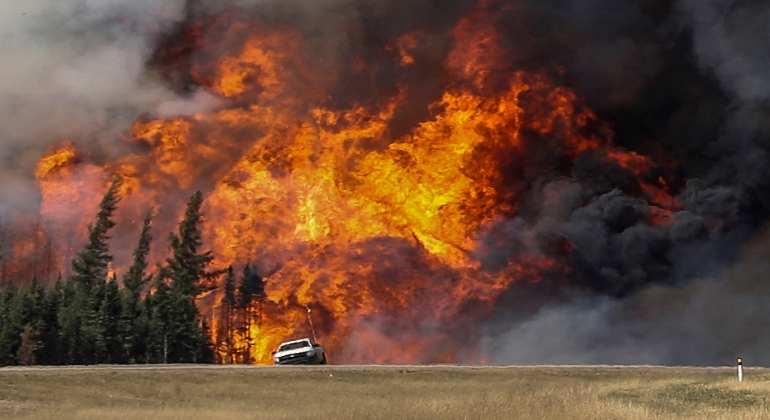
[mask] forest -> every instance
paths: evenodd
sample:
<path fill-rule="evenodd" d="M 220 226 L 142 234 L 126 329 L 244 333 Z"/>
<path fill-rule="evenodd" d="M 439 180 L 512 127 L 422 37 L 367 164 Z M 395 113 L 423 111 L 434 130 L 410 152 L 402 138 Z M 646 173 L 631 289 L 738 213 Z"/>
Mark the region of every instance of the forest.
<path fill-rule="evenodd" d="M 152 269 L 148 260 L 153 238 L 151 234 L 153 211 L 147 211 L 130 265 L 120 279 L 110 267 L 109 232 L 116 225 L 113 216 L 120 201 L 120 180 L 114 180 L 102 200 L 94 222 L 88 226 L 88 239 L 82 250 L 71 260 L 72 274 L 65 279 L 60 275 L 52 287 L 46 288 L 36 277 L 20 289 L 7 285 L 0 294 L 0 365 L 74 365 L 172 363 L 251 363 L 249 343 L 236 349 L 233 331 L 240 331 L 239 336 L 248 338 L 256 315 L 255 310 L 264 297 L 264 281 L 248 263 L 238 279 L 231 266 L 224 270 L 211 270 L 214 257 L 210 251 L 202 251 L 201 226 L 204 220 L 201 210 L 204 195 L 199 191 L 191 196 L 177 231 L 168 236 L 169 257 Z M 196 299 L 219 288 L 223 289 L 222 309 L 226 325 L 219 337 L 213 337 L 196 304 Z"/>

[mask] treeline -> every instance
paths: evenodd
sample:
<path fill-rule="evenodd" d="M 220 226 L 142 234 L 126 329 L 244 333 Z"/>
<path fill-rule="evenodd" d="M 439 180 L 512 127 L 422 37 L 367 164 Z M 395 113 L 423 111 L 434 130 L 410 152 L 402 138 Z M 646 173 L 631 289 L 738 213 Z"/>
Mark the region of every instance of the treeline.
<path fill-rule="evenodd" d="M 0 365 L 33 365 L 160 363 L 210 363 L 216 360 L 216 350 L 206 323 L 198 311 L 196 298 L 216 287 L 216 279 L 227 274 L 225 285 L 226 305 L 234 311 L 238 308 L 250 308 L 254 299 L 260 299 L 264 289 L 262 279 L 249 267 L 236 291 L 231 291 L 234 280 L 232 270 L 216 271 L 210 269 L 213 258 L 211 251 L 201 252 L 202 194 L 198 191 L 190 198 L 183 218 L 176 231 L 169 234 L 170 255 L 150 275 L 148 263 L 151 241 L 152 211 L 147 213 L 128 271 L 119 279 L 110 271 L 109 232 L 115 225 L 113 216 L 119 202 L 120 181 L 115 181 L 102 199 L 95 222 L 88 227 L 88 240 L 82 251 L 72 261 L 72 275 L 65 279 L 59 278 L 48 291 L 36 278 L 21 289 L 8 288 L 0 293 Z M 225 347 L 232 350 L 232 343 L 226 342 Z"/>
<path fill-rule="evenodd" d="M 265 282 L 250 265 L 246 265 L 243 270 L 243 274 L 240 280 L 236 279 L 232 267 L 228 268 L 223 284 L 223 298 L 221 304 L 220 319 L 222 323 L 218 329 L 216 360 L 221 363 L 237 363 L 250 364 L 255 361 L 251 359 L 252 343 L 256 337 L 251 336 L 254 325 L 260 326 L 262 320 L 265 295 Z"/>

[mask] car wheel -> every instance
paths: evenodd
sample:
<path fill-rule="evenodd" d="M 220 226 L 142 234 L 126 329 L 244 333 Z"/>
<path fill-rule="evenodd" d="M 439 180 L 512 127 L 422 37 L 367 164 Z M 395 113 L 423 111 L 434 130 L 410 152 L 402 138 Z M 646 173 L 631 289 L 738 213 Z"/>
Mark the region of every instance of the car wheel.
<path fill-rule="evenodd" d="M 320 364 L 325 365 L 327 364 L 327 359 L 325 353 L 324 354 L 323 352 L 322 357 Z"/>

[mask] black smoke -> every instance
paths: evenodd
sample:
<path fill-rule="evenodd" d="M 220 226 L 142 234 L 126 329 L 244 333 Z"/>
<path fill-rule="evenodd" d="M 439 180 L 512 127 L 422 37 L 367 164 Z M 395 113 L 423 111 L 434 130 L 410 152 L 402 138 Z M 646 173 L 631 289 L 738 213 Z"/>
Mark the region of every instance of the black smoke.
<path fill-rule="evenodd" d="M 490 259 L 507 255 L 493 244 L 507 243 L 507 249 L 517 252 L 520 243 L 547 253 L 554 237 L 565 238 L 575 247 L 567 251 L 569 286 L 565 286 L 562 273 L 535 286 L 514 286 L 501 300 L 496 319 L 489 324 L 488 347 L 502 363 L 602 363 L 727 364 L 740 354 L 750 354 L 754 364 L 770 364 L 765 353 L 769 319 L 763 310 L 768 282 L 766 233 L 758 233 L 770 214 L 769 131 L 770 38 L 766 24 L 770 7 L 764 2 L 716 1 L 622 1 L 583 0 L 528 2 L 540 38 L 522 51 L 540 61 L 554 60 L 568 69 L 571 82 L 615 132 L 615 145 L 654 158 L 682 206 L 666 227 L 650 223 L 654 206 L 639 196 L 628 173 L 588 153 L 578 158 L 570 176 L 557 177 L 532 190 L 532 197 L 542 197 L 556 189 L 564 199 L 557 203 L 534 198 L 529 213 L 505 223 L 495 235 L 508 234 L 508 241 L 493 238 Z M 742 250 L 756 236 L 747 256 Z M 555 53 L 543 57 L 543 47 Z M 519 305 L 525 295 L 529 305 Z"/>
<path fill-rule="evenodd" d="M 320 72 L 336 75 L 322 81 L 333 99 L 324 106 L 343 108 L 353 103 L 375 106 L 378 98 L 396 93 L 400 81 L 414 87 L 388 129 L 395 140 L 429 115 L 428 105 L 437 101 L 450 82 L 441 67 L 454 42 L 449 31 L 479 4 L 484 4 L 504 34 L 501 45 L 507 52 L 508 69 L 552 70 L 560 83 L 575 90 L 613 131 L 615 146 L 649 157 L 658 165 L 641 181 L 667 187 L 680 202 L 667 224 L 655 223 L 659 205 L 643 195 L 640 179 L 599 152 L 586 151 L 573 162 L 546 162 L 512 170 L 511 178 L 525 180 L 513 185 L 519 211 L 479 233 L 480 251 L 475 257 L 491 272 L 524 253 L 551 255 L 561 265 L 537 284 L 516 284 L 499 299 L 496 312 L 486 324 L 486 346 L 499 362 L 587 363 L 612 360 L 622 363 L 726 364 L 738 349 L 769 365 L 758 336 L 769 329 L 761 312 L 766 280 L 759 257 L 744 257 L 743 248 L 752 240 L 761 242 L 770 207 L 770 5 L 760 1 L 720 0 L 415 0 L 293 0 L 115 0 L 103 2 L 33 0 L 0 7 L 0 50 L 2 54 L 0 90 L 0 194 L 3 216 L 18 207 L 33 208 L 39 201 L 31 174 L 35 163 L 50 144 L 65 136 L 104 160 L 130 152 L 121 139 L 138 116 L 165 117 L 203 112 L 222 105 L 190 76 L 190 67 L 213 52 L 205 33 L 193 36 L 195 24 L 222 16 L 298 29 L 309 42 L 308 51 L 342 67 L 319 67 Z M 397 37 L 419 29 L 415 67 L 404 73 L 385 45 Z M 754 320 L 756 335 L 732 332 L 743 319 Z M 349 70 L 347 64 L 358 57 L 371 66 L 366 73 Z M 531 138 L 529 143 L 545 145 L 534 154 L 546 156 L 548 139 Z M 723 314 L 730 314 L 729 322 L 717 322 Z M 178 45 L 175 57 L 163 56 Z"/>

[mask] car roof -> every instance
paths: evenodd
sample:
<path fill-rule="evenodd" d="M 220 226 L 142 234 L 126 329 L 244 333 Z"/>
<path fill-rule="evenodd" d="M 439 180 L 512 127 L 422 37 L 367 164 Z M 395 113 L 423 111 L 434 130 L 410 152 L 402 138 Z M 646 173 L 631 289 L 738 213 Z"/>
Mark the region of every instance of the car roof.
<path fill-rule="evenodd" d="M 281 345 L 295 343 L 306 341 L 313 342 L 308 338 L 301 338 L 303 339 L 299 339 L 285 342 L 281 343 Z"/>

